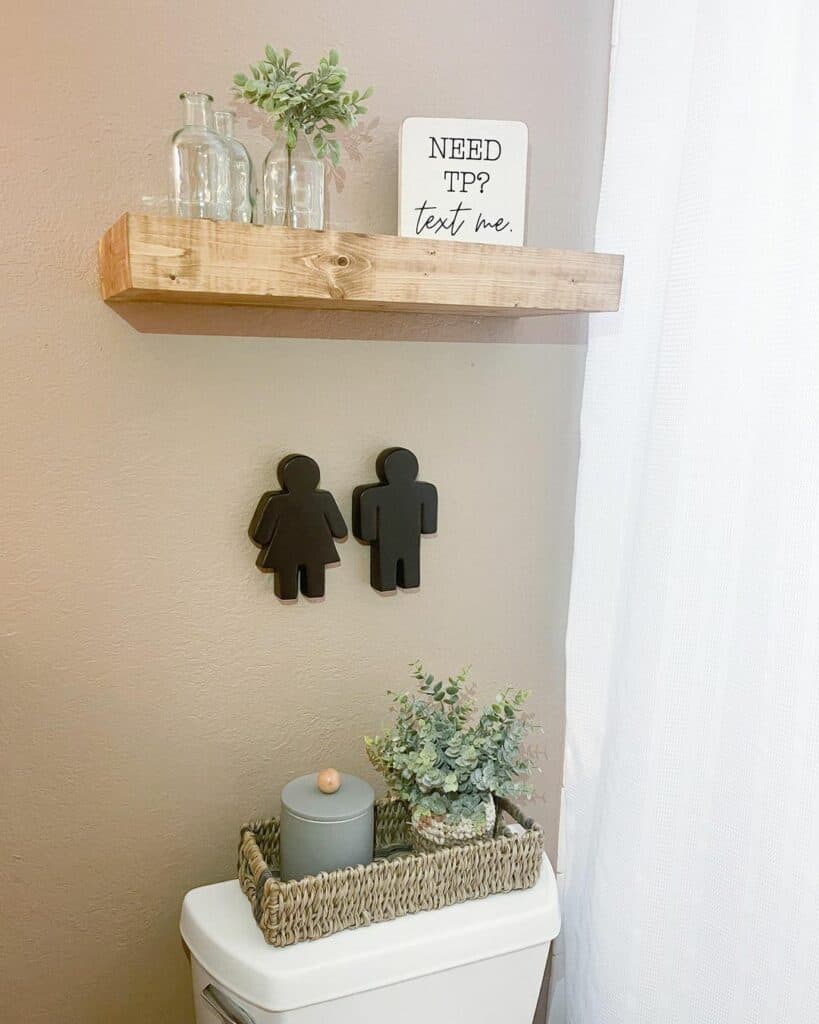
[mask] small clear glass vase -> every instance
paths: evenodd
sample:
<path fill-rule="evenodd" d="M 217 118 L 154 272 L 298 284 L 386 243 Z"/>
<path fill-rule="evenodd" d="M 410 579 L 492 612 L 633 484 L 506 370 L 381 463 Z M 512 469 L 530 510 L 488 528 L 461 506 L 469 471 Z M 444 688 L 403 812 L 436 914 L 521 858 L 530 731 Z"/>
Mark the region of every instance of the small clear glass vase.
<path fill-rule="evenodd" d="M 308 140 L 302 136 L 292 150 L 279 138 L 265 159 L 263 175 L 263 197 L 264 223 L 270 225 L 323 230 L 325 225 L 325 170 L 323 161 L 318 158 Z"/>
<path fill-rule="evenodd" d="M 246 147 L 234 137 L 235 115 L 232 111 L 214 111 L 215 129 L 228 145 L 230 152 L 230 199 L 231 203 L 230 220 L 243 223 L 251 223 L 253 215 L 253 199 L 252 162 Z"/>
<path fill-rule="evenodd" d="M 190 92 L 181 94 L 184 110 L 184 126 L 172 136 L 170 150 L 170 203 L 173 214 L 182 218 L 229 220 L 231 211 L 230 190 L 231 152 L 227 143 L 214 129 L 212 98 L 206 93 Z"/>

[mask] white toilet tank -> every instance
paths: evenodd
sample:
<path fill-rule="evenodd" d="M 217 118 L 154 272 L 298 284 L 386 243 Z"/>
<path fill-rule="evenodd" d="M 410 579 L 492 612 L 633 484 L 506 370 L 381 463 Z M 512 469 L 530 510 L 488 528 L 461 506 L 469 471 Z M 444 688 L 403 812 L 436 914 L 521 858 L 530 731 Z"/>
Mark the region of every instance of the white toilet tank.
<path fill-rule="evenodd" d="M 544 858 L 540 879 L 532 889 L 493 896 L 366 927 L 277 950 L 265 942 L 236 880 L 192 890 L 184 899 L 180 928 L 191 957 L 197 1024 L 437 1024 L 531 1024 L 550 943 L 559 930 L 560 920 L 555 879 L 548 859 Z"/>

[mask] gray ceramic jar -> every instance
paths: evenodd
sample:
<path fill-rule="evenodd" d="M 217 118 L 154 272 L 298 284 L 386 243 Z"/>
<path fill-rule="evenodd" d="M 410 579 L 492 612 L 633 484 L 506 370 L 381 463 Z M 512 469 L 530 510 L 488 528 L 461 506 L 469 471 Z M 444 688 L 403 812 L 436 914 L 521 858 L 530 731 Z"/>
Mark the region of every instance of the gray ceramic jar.
<path fill-rule="evenodd" d="M 319 773 L 312 773 L 293 780 L 284 787 L 281 797 L 282 807 L 280 821 L 280 867 L 282 880 L 288 881 L 353 865 L 370 863 L 373 858 L 374 836 L 374 790 L 365 780 L 329 769 Z"/>

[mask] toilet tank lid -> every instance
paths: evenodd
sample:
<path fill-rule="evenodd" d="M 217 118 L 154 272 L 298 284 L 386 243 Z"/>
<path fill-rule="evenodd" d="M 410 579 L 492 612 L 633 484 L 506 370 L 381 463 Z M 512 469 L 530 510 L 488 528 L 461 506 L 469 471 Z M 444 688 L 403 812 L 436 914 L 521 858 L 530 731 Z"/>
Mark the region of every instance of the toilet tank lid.
<path fill-rule="evenodd" d="M 555 878 L 548 860 L 544 857 L 540 879 L 533 888 L 471 901 L 433 911 L 423 912 L 280 949 L 267 945 L 255 922 L 248 901 L 235 880 L 191 890 L 184 899 L 180 925 L 182 936 L 193 957 L 226 992 L 267 1012 L 281 1012 L 324 1002 L 549 942 L 559 931 L 560 919 Z"/>

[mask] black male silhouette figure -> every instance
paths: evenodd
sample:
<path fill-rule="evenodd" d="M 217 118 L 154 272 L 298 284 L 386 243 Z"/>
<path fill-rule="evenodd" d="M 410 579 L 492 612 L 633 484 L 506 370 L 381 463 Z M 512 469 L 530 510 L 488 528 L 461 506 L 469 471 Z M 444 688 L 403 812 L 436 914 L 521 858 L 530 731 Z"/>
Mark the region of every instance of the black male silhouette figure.
<path fill-rule="evenodd" d="M 353 494 L 353 532 L 358 539 L 371 545 L 371 586 L 384 593 L 400 588 L 417 588 L 420 584 L 420 535 L 435 533 L 437 529 L 437 489 L 431 484 L 417 481 L 418 462 L 414 454 L 406 448 L 388 448 L 377 457 L 376 468 L 380 483 L 356 487 Z"/>
<path fill-rule="evenodd" d="M 296 600 L 299 590 L 308 598 L 323 597 L 325 592 L 325 565 L 340 561 L 333 538 L 342 539 L 347 536 L 346 524 L 331 492 L 317 489 L 320 479 L 319 465 L 310 457 L 303 455 L 290 455 L 281 460 L 276 472 L 283 490 L 266 492 L 260 500 L 249 529 L 251 540 L 262 549 L 256 563 L 261 572 L 275 572 L 275 594 L 282 600 Z"/>

